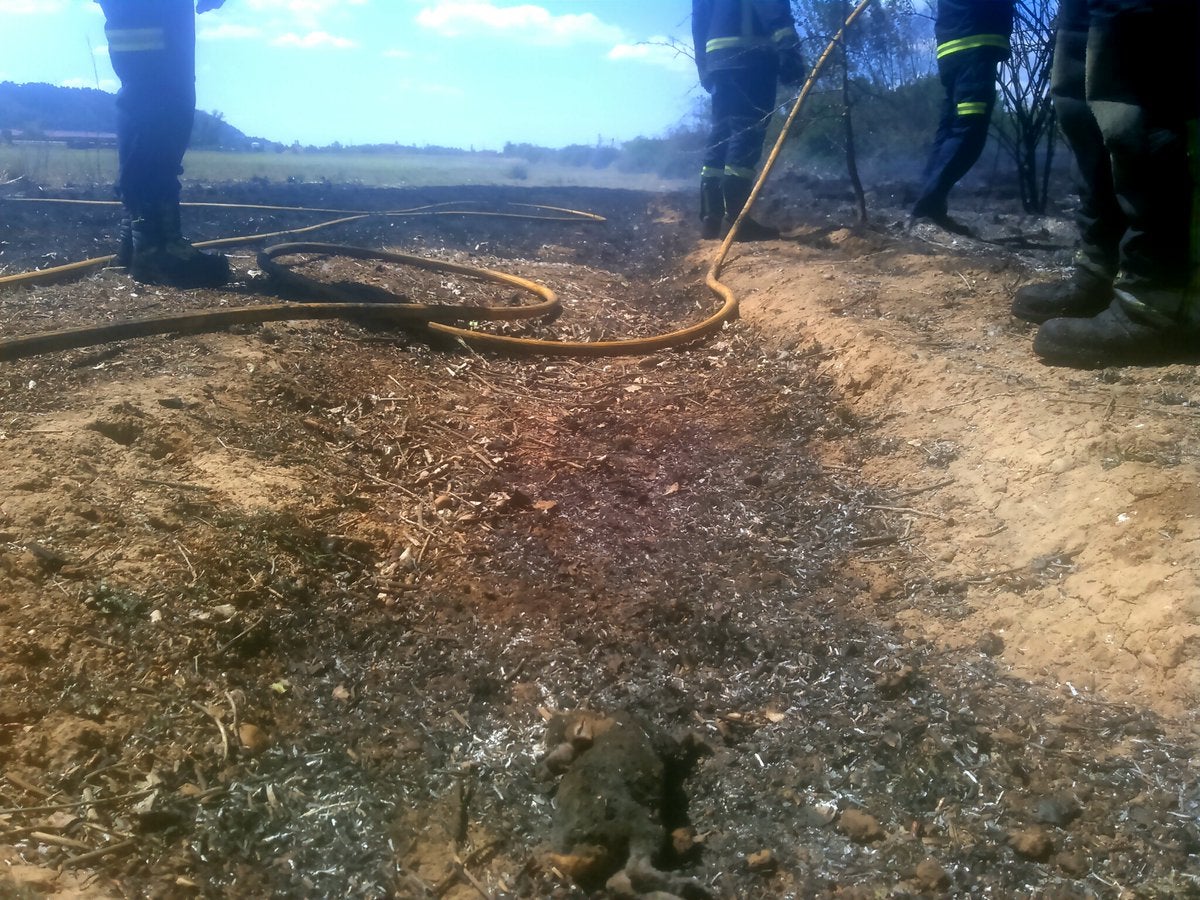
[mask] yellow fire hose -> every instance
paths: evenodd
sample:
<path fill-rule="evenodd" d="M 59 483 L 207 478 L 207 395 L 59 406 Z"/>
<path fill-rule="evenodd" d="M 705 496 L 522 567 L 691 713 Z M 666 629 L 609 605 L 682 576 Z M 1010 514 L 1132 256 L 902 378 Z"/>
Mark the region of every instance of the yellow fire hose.
<path fill-rule="evenodd" d="M 448 202 L 387 212 L 264 205 L 196 202 L 180 204 L 189 208 L 212 208 L 337 214 L 341 217 L 309 226 L 281 231 L 230 237 L 195 243 L 198 248 L 214 248 L 236 246 L 275 238 L 296 236 L 374 216 L 406 218 L 439 215 L 481 216 L 548 221 L 570 221 L 605 222 L 603 217 L 587 212 L 534 204 L 510 204 L 519 208 L 549 210 L 563 215 L 553 216 L 483 210 L 462 209 L 462 202 Z M 114 260 L 114 255 L 108 255 L 0 278 L 0 287 L 46 285 L 75 280 L 92 271 L 102 269 Z M 96 206 L 120 206 L 119 201 L 98 201 L 52 198 L 8 198 L 7 202 Z"/>
<path fill-rule="evenodd" d="M 741 225 L 755 203 L 820 72 L 848 28 L 872 0 L 861 0 L 817 60 L 790 112 L 743 209 L 720 246 L 705 278 L 706 286 L 723 302 L 718 310 L 702 321 L 671 332 L 643 338 L 590 342 L 546 340 L 494 335 L 450 324 L 455 321 L 506 320 L 557 316 L 562 305 L 551 289 L 532 281 L 502 272 L 403 254 L 334 244 L 290 243 L 269 247 L 259 255 L 259 265 L 286 284 L 290 274 L 276 259 L 290 254 L 319 253 L 390 262 L 437 272 L 453 273 L 520 289 L 540 298 L 540 302 L 521 307 L 491 307 L 368 302 L 329 302 L 273 304 L 191 312 L 68 329 L 0 340 L 0 361 L 150 335 L 210 332 L 237 324 L 256 324 L 270 321 L 337 318 L 365 318 L 419 325 L 475 348 L 515 355 L 544 355 L 564 357 L 592 357 L 645 354 L 694 342 L 713 334 L 737 315 L 738 302 L 732 291 L 718 279 Z M 555 218 L 541 215 L 456 209 L 460 204 L 438 204 L 385 213 L 361 211 L 203 203 L 189 206 L 340 213 L 342 217 L 299 229 L 196 243 L 196 247 L 220 247 L 285 236 L 293 236 L 378 215 L 481 215 L 576 221 L 605 221 L 594 214 L 554 207 L 519 205 L 563 214 Z M 1 278 L 0 286 L 46 284 L 76 278 L 108 264 L 114 257 L 108 256 Z M 35 200 L 26 201 L 101 204 L 105 201 Z"/>

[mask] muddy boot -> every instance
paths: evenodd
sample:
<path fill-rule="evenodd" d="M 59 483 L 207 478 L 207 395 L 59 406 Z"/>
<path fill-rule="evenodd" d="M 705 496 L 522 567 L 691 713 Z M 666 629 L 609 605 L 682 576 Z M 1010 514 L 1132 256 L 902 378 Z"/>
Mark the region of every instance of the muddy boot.
<path fill-rule="evenodd" d="M 1055 318 L 1044 323 L 1038 331 L 1032 348 L 1047 364 L 1086 369 L 1122 365 L 1163 365 L 1200 358 L 1200 327 L 1185 322 L 1181 314 L 1183 291 L 1154 291 L 1167 297 L 1154 298 L 1168 300 L 1175 311 L 1164 313 L 1164 304 L 1150 304 L 1123 291 L 1114 291 L 1115 298 L 1108 307 L 1092 318 Z"/>
<path fill-rule="evenodd" d="M 1070 277 L 1061 282 L 1029 284 L 1019 289 L 1014 296 L 1011 311 L 1015 317 L 1038 324 L 1057 318 L 1089 318 L 1097 315 L 1107 308 L 1112 301 L 1113 295 L 1111 279 L 1107 279 L 1088 268 L 1076 265 Z"/>
<path fill-rule="evenodd" d="M 701 238 L 707 240 L 719 239 L 722 235 L 722 223 L 725 211 L 725 203 L 721 178 L 712 176 L 702 175 L 700 204 L 701 216 Z"/>
<path fill-rule="evenodd" d="M 143 283 L 167 285 L 182 288 L 213 288 L 226 284 L 230 279 L 230 270 L 227 258 L 222 254 L 201 252 L 183 238 L 181 232 L 179 207 L 175 203 L 143 211 L 132 219 L 132 253 L 129 265 L 130 274 L 134 280 Z"/>
<path fill-rule="evenodd" d="M 723 179 L 722 184 L 725 207 L 725 224 L 731 228 L 746 204 L 753 186 L 752 179 L 727 174 Z M 739 226 L 735 240 L 739 242 L 748 242 L 774 240 L 780 237 L 779 229 L 764 225 L 747 216 Z"/>

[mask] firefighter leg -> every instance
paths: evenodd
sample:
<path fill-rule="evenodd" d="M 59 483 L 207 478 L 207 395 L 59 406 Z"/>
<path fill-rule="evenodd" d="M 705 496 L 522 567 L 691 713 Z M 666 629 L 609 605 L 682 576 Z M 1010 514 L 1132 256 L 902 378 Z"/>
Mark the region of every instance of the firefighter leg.
<path fill-rule="evenodd" d="M 1187 120 L 1195 114 L 1195 84 L 1191 80 L 1196 51 L 1196 5 L 1158 0 L 1093 0 L 1087 49 L 1087 100 L 1101 132 L 1110 159 L 1115 193 L 1129 223 L 1120 243 L 1120 268 L 1114 282 L 1115 301 L 1093 319 L 1054 319 L 1041 326 L 1033 347 L 1047 362 L 1075 366 L 1163 363 L 1200 355 L 1200 329 L 1191 289 L 1190 239 L 1194 185 L 1187 156 Z"/>
<path fill-rule="evenodd" d="M 223 254 L 200 251 L 182 236 L 179 202 L 140 209 L 132 220 L 132 254 L 128 269 L 133 280 L 146 283 L 169 285 L 182 288 L 213 288 L 226 284 L 231 276 L 228 260 Z"/>
<path fill-rule="evenodd" d="M 702 225 L 702 238 L 714 239 L 719 237 L 725 210 L 721 185 L 730 134 L 730 123 L 727 105 L 727 90 L 717 88 L 717 82 L 723 82 L 722 78 L 714 78 L 714 88 L 711 100 L 711 125 L 701 171 L 700 198 L 700 214 Z"/>
<path fill-rule="evenodd" d="M 769 122 L 774 110 L 777 74 L 773 67 L 763 65 L 729 71 L 727 83 L 730 134 L 722 183 L 726 224 L 732 226 L 744 208 L 752 190 Z M 741 241 L 769 240 L 780 237 L 778 229 L 764 225 L 747 216 L 739 228 L 737 239 Z"/>
<path fill-rule="evenodd" d="M 1074 178 L 1080 202 L 1076 217 L 1081 243 L 1070 277 L 1063 281 L 1031 284 L 1020 289 L 1013 298 L 1012 313 L 1019 318 L 1039 324 L 1056 317 L 1092 317 L 1107 307 L 1113 298 L 1112 284 L 1117 268 L 1119 242 L 1126 228 L 1126 219 L 1116 199 L 1108 154 L 1098 125 L 1085 99 L 1085 67 L 1088 27 L 1087 0 L 1061 0 L 1054 57 L 1051 90 L 1058 123 L 1072 153 Z"/>
<path fill-rule="evenodd" d="M 986 47 L 956 52 L 941 63 L 942 80 L 947 92 L 943 114 L 927 166 L 919 197 L 912 211 L 913 218 L 927 218 L 951 230 L 965 233 L 969 230 L 948 218 L 948 197 L 952 188 L 975 164 L 984 148 L 995 98 L 996 63 L 994 52 Z"/>
<path fill-rule="evenodd" d="M 718 71 L 712 75 L 712 93 L 711 100 L 712 120 L 701 172 L 701 202 L 702 238 L 715 239 L 721 237 L 726 210 L 722 184 L 732 134 L 739 115 L 740 106 L 736 75 L 730 71 Z"/>
<path fill-rule="evenodd" d="M 753 169 L 738 169 L 727 166 L 722 183 L 727 219 L 725 224 L 731 227 L 745 206 L 753 187 L 755 176 Z M 780 230 L 772 226 L 765 225 L 748 216 L 742 220 L 735 240 L 743 242 L 779 239 Z"/>
<path fill-rule="evenodd" d="M 117 98 L 117 120 L 119 165 L 118 190 L 130 222 L 127 242 L 124 235 L 118 258 L 124 257 L 135 280 L 186 287 L 219 285 L 228 280 L 228 264 L 223 256 L 201 253 L 183 239 L 179 226 L 179 177 L 191 132 L 195 108 L 195 25 L 191 0 L 103 0 L 111 62 L 122 84 Z"/>
<path fill-rule="evenodd" d="M 713 173 L 718 172 L 723 174 L 723 170 L 711 169 L 704 167 L 701 177 L 700 203 L 702 226 L 702 238 L 707 239 L 715 239 L 720 237 L 722 224 L 725 214 L 725 203 L 721 175 Z"/>

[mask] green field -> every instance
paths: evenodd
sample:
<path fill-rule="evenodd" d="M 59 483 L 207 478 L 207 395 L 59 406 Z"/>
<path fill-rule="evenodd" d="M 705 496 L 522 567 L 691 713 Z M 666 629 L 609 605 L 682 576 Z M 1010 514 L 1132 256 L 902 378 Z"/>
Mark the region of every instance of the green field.
<path fill-rule="evenodd" d="M 327 179 L 333 183 L 405 187 L 470 184 L 623 188 L 652 191 L 674 190 L 684 186 L 683 182 L 609 169 L 532 164 L 520 159 L 477 154 L 449 155 L 418 154 L 359 154 L 352 152 L 273 152 L 239 153 L 211 151 L 190 151 L 185 159 L 185 182 L 218 183 L 263 178 L 273 182 L 312 182 Z M 54 144 L 0 145 L 0 182 L 18 177 L 50 189 L 73 185 L 109 184 L 116 178 L 116 152 L 110 149 L 73 149 Z"/>

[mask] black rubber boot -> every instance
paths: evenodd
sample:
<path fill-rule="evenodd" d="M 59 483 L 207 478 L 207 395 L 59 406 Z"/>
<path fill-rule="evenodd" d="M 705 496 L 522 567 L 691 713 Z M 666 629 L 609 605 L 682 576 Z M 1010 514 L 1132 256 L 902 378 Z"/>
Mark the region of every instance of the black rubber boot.
<path fill-rule="evenodd" d="M 1054 318 L 1041 325 L 1034 340 L 1033 350 L 1048 364 L 1087 369 L 1123 365 L 1163 365 L 1175 362 L 1192 361 L 1200 357 L 1200 331 L 1145 306 L 1127 295 L 1119 295 L 1102 312 L 1091 318 Z"/>
<path fill-rule="evenodd" d="M 182 237 L 178 205 L 171 204 L 138 213 L 132 220 L 132 251 L 129 268 L 132 279 L 143 283 L 167 285 L 182 288 L 210 288 L 222 286 L 230 281 L 231 273 L 227 258 L 223 254 L 201 252 Z"/>
<path fill-rule="evenodd" d="M 725 212 L 725 202 L 722 186 L 722 180 L 718 177 L 705 176 L 701 178 L 701 195 L 700 199 L 701 221 L 701 237 L 708 240 L 717 239 L 722 236 L 722 222 Z"/>
<path fill-rule="evenodd" d="M 725 205 L 725 224 L 731 228 L 745 205 L 753 188 L 752 180 L 738 176 L 727 175 L 721 180 Z M 740 242 L 748 242 L 774 240 L 780 237 L 779 229 L 764 225 L 747 216 L 739 226 L 735 241 Z"/>
<path fill-rule="evenodd" d="M 1084 267 L 1076 266 L 1068 279 L 1059 282 L 1030 284 L 1019 289 L 1014 296 L 1011 311 L 1015 317 L 1038 324 L 1057 318 L 1089 318 L 1097 315 L 1107 308 L 1113 299 L 1112 282 Z"/>

